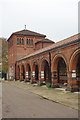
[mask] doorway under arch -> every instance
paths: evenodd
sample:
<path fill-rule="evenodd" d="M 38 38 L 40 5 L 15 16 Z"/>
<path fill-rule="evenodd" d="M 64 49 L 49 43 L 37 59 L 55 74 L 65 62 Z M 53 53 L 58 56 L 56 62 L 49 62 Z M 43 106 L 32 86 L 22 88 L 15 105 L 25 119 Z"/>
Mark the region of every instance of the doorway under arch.
<path fill-rule="evenodd" d="M 39 79 L 39 70 L 37 62 L 34 62 L 32 66 L 32 76 L 34 80 L 34 82 L 37 82 Z"/>
<path fill-rule="evenodd" d="M 20 68 L 18 64 L 17 71 L 17 80 L 21 79 L 20 78 Z"/>
<path fill-rule="evenodd" d="M 26 72 L 28 72 L 27 75 L 29 81 L 31 78 L 31 69 L 30 64 L 27 64 L 26 67 Z"/>
<path fill-rule="evenodd" d="M 41 65 L 41 70 L 42 74 L 41 72 L 41 77 L 45 79 L 43 80 L 47 83 L 50 83 L 51 82 L 50 79 L 50 75 L 49 64 L 47 60 L 44 60 Z"/>
<path fill-rule="evenodd" d="M 38 81 L 39 79 L 39 69 L 37 63 L 35 66 L 35 80 Z"/>
<path fill-rule="evenodd" d="M 71 78 L 72 78 L 74 83 L 73 82 L 74 86 L 73 84 L 74 91 L 80 91 L 80 49 L 77 49 L 73 54 L 70 61 L 69 69 L 71 72 L 72 73 Z"/>
<path fill-rule="evenodd" d="M 57 65 L 57 69 L 58 79 L 58 83 L 65 84 L 63 83 L 67 83 L 67 67 L 65 61 L 62 59 L 64 58 L 60 58 Z"/>
<path fill-rule="evenodd" d="M 26 79 L 25 78 L 25 67 L 26 66 L 22 65 L 21 72 L 22 80 Z"/>

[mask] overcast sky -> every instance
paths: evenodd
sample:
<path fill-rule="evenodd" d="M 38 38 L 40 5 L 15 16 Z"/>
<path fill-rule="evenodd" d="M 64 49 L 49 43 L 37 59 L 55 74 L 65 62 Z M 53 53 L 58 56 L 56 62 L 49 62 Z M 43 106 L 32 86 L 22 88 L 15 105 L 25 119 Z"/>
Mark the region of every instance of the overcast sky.
<path fill-rule="evenodd" d="M 0 37 L 5 37 L 7 38 L 14 32 L 24 29 L 24 26 L 26 23 L 27 29 L 44 34 L 46 34 L 47 38 L 48 38 L 56 42 L 64 39 L 78 33 L 78 1 L 80 0 L 0 0 Z"/>

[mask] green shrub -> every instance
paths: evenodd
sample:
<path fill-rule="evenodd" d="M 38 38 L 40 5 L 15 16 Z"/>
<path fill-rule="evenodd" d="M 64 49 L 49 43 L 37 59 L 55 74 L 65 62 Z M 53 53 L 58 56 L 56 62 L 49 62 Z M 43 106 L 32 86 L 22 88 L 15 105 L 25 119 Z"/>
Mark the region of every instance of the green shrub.
<path fill-rule="evenodd" d="M 51 84 L 49 83 L 48 83 L 45 85 L 49 88 L 51 88 Z"/>

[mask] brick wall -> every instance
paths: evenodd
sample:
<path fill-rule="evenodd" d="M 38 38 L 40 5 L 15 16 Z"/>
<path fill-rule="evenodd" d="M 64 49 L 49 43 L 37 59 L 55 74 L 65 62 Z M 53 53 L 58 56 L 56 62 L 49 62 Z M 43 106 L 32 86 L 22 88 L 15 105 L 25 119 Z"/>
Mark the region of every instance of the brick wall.
<path fill-rule="evenodd" d="M 42 39 L 44 37 L 38 37 L 34 36 L 36 37 L 28 36 L 14 35 L 12 35 L 10 39 L 8 41 L 8 62 L 9 70 L 7 71 L 11 71 L 12 67 L 13 67 L 14 75 L 13 75 L 15 79 L 15 68 L 16 60 L 17 60 L 23 56 L 24 56 L 31 53 L 35 51 L 35 42 L 37 42 L 37 41 Z M 23 45 L 19 45 L 19 43 L 17 46 L 17 38 L 20 39 L 20 38 L 24 40 L 24 44 Z M 33 44 L 32 45 L 28 44 L 27 43 L 27 39 L 29 39 L 33 40 Z M 11 69 L 10 68 L 11 66 Z M 13 80 L 13 77 L 12 78 Z"/>
<path fill-rule="evenodd" d="M 35 49 L 37 50 L 42 49 L 42 46 L 43 48 L 53 44 L 55 43 L 44 42 L 42 43 L 43 42 L 38 42 L 37 44 L 36 42 Z"/>

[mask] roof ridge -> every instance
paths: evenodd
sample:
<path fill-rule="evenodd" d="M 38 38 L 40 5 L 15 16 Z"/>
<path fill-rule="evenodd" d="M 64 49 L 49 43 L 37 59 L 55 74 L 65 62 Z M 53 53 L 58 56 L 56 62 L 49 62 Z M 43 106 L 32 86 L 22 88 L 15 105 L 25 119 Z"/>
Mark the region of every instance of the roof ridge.
<path fill-rule="evenodd" d="M 46 35 L 33 31 L 26 29 L 25 29 L 12 33 L 14 34 L 25 31 L 26 33 L 26 31 L 29 32 L 41 35 L 46 37 Z M 22 34 L 23 34 L 23 33 L 22 32 Z"/>
<path fill-rule="evenodd" d="M 76 34 L 66 38 L 55 43 L 61 42 L 60 41 L 64 41 L 64 40 L 72 38 L 80 34 L 80 33 L 78 33 Z"/>
<path fill-rule="evenodd" d="M 31 56 L 41 53 L 47 50 L 50 50 L 56 47 L 61 46 L 74 41 L 78 39 L 74 38 L 74 39 L 70 41 L 66 41 L 70 38 L 71 38 L 70 36 L 69 38 L 62 40 L 58 42 L 56 42 L 56 43 L 46 47 L 33 52 L 34 53 L 31 53 L 22 58 L 23 59 L 24 59 Z M 73 36 L 74 37 L 80 35 L 78 34 L 77 34 Z M 18 62 L 20 59 L 19 57 Z"/>
<path fill-rule="evenodd" d="M 22 35 L 27 36 L 32 36 L 45 38 L 46 36 L 46 35 L 36 32 L 30 30 L 24 29 L 16 32 L 13 32 L 9 38 L 8 37 L 8 41 L 13 35 L 21 35 L 24 36 Z"/>

